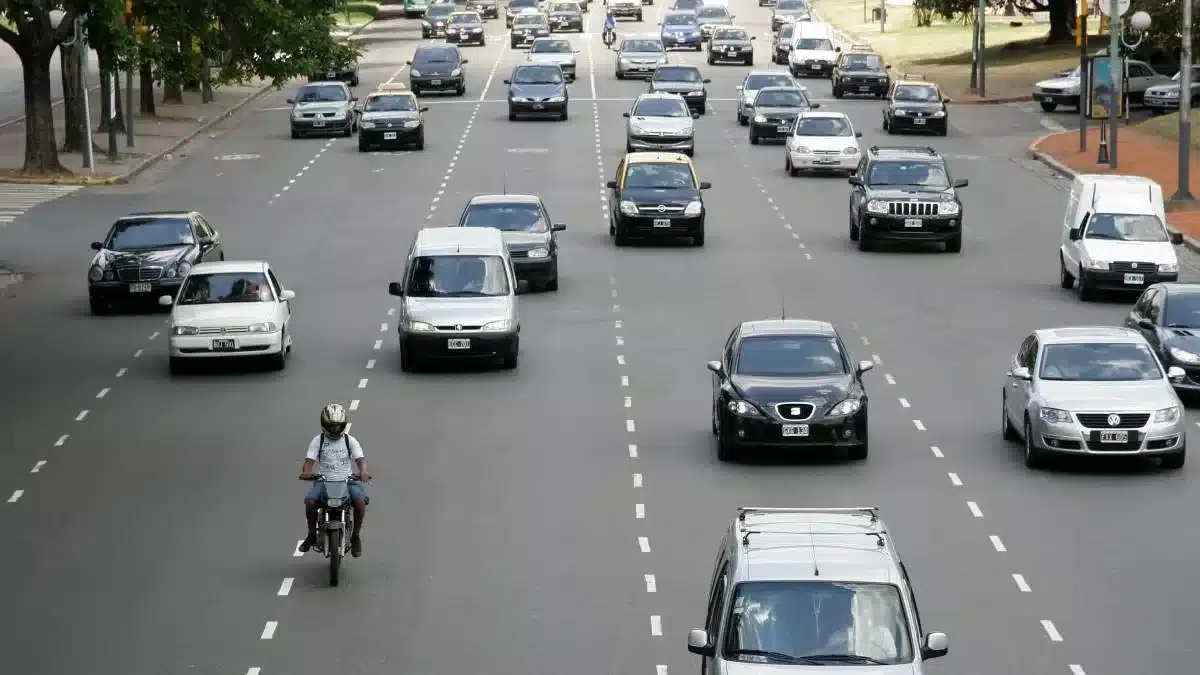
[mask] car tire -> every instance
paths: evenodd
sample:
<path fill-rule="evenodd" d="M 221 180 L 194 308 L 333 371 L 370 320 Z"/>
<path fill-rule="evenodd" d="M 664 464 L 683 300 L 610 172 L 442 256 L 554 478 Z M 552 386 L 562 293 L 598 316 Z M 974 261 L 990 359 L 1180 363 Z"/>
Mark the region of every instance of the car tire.
<path fill-rule="evenodd" d="M 361 135 L 358 144 L 358 148 L 359 152 L 367 152 L 369 149 L 369 145 L 363 141 Z"/>
<path fill-rule="evenodd" d="M 465 83 L 459 87 L 456 91 L 456 95 L 461 97 L 465 95 L 466 91 L 466 88 Z"/>
<path fill-rule="evenodd" d="M 1024 462 L 1027 468 L 1039 468 L 1046 465 L 1048 457 L 1048 452 L 1034 446 L 1032 430 L 1028 418 L 1026 418 L 1023 425 L 1024 455 Z"/>
<path fill-rule="evenodd" d="M 279 353 L 271 356 L 270 366 L 272 370 L 281 371 L 286 368 L 289 354 L 289 350 L 287 346 L 287 335 L 285 331 L 281 337 L 281 349 Z"/>
<path fill-rule="evenodd" d="M 418 135 L 416 140 L 413 146 L 414 150 L 421 151 L 425 150 L 425 140 L 423 130 L 421 130 Z"/>
<path fill-rule="evenodd" d="M 715 61 L 713 57 L 711 55 L 707 57 L 707 64 L 711 66 L 715 65 Z"/>
<path fill-rule="evenodd" d="M 624 80 L 625 78 L 624 74 L 620 71 L 615 71 L 615 75 L 616 79 L 620 80 Z"/>
<path fill-rule="evenodd" d="M 542 290 L 549 292 L 559 291 L 559 281 L 557 269 L 553 274 L 545 283 L 542 288 Z"/>
<path fill-rule="evenodd" d="M 754 61 L 753 57 L 746 59 L 745 64 L 746 66 L 753 67 L 754 65 Z"/>
<path fill-rule="evenodd" d="M 960 253 L 962 249 L 962 235 L 960 231 L 959 233 L 945 243 L 945 249 L 947 253 Z"/>
<path fill-rule="evenodd" d="M 506 370 L 513 370 L 518 367 L 519 359 L 519 339 L 515 337 L 507 352 L 502 360 L 502 368 Z"/>
<path fill-rule="evenodd" d="M 99 299 L 89 297 L 89 305 L 90 313 L 94 316 L 101 316 L 111 314 L 111 306 L 107 303 Z"/>
<path fill-rule="evenodd" d="M 353 124 L 349 124 L 343 132 L 342 135 L 347 138 L 352 137 L 354 134 L 355 129 Z"/>
<path fill-rule="evenodd" d="M 744 126 L 748 125 L 748 118 L 739 111 L 737 114 L 737 121 L 739 125 Z"/>
<path fill-rule="evenodd" d="M 1081 268 L 1079 277 L 1077 277 L 1075 284 L 1076 293 L 1080 301 L 1085 302 L 1090 302 L 1095 294 L 1093 287 L 1088 282 L 1086 275 Z"/>
<path fill-rule="evenodd" d="M 1007 410 L 1007 395 L 1005 391 L 1002 391 L 1002 415 L 1001 434 L 1004 441 L 1014 442 L 1021 439 L 1012 425 Z"/>
<path fill-rule="evenodd" d="M 874 242 L 869 232 L 861 228 L 861 225 L 859 228 L 858 247 L 859 251 L 867 252 L 873 250 L 874 246 Z"/>
<path fill-rule="evenodd" d="M 838 86 L 834 86 L 831 91 L 832 95 L 835 99 L 841 99 L 843 95 L 841 90 Z"/>
<path fill-rule="evenodd" d="M 693 147 L 685 150 L 684 153 L 686 156 L 694 158 L 695 156 L 695 148 Z"/>
<path fill-rule="evenodd" d="M 752 145 L 759 145 L 759 138 L 752 128 L 749 133 L 749 143 Z"/>
<path fill-rule="evenodd" d="M 510 41 L 510 49 L 514 49 L 513 50 L 517 49 L 519 43 L 516 41 Z"/>
<path fill-rule="evenodd" d="M 948 125 L 944 127 L 937 132 L 939 136 L 944 137 L 948 136 Z"/>
<path fill-rule="evenodd" d="M 1041 109 L 1045 112 L 1050 113 L 1055 111 L 1058 107 L 1057 103 L 1049 101 L 1042 101 L 1040 104 Z"/>
<path fill-rule="evenodd" d="M 301 137 L 301 133 L 294 129 L 292 130 L 291 131 L 291 138 L 294 139 L 300 139 Z"/>
<path fill-rule="evenodd" d="M 415 361 L 412 354 L 411 347 L 407 346 L 403 343 L 401 343 L 399 352 L 399 366 L 401 371 L 407 373 L 415 371 Z"/>
<path fill-rule="evenodd" d="M 795 177 L 798 173 L 791 161 L 789 156 L 785 154 L 785 171 L 789 177 Z"/>
<path fill-rule="evenodd" d="M 560 121 L 569 121 L 569 110 L 565 105 L 563 110 L 559 117 Z"/>
<path fill-rule="evenodd" d="M 638 12 L 635 18 L 636 21 L 641 22 L 643 21 L 643 14 L 640 12 Z"/>
<path fill-rule="evenodd" d="M 356 75 L 351 78 L 349 85 L 351 87 L 358 87 L 360 84 L 360 78 Z"/>
<path fill-rule="evenodd" d="M 1163 469 L 1172 470 L 1177 470 L 1183 468 L 1186 460 L 1186 447 L 1179 450 L 1162 456 L 1160 461 Z"/>
<path fill-rule="evenodd" d="M 719 461 L 724 462 L 731 462 L 736 461 L 739 449 L 736 441 L 727 441 L 724 437 L 718 417 L 715 443 L 717 447 L 717 456 Z"/>
<path fill-rule="evenodd" d="M 1060 287 L 1063 289 L 1072 289 L 1075 283 L 1075 277 L 1070 274 L 1065 267 L 1065 263 L 1060 254 Z"/>
<path fill-rule="evenodd" d="M 624 233 L 620 227 L 616 226 L 614 234 L 615 234 L 615 246 L 622 247 L 629 245 L 630 241 L 628 235 Z"/>
<path fill-rule="evenodd" d="M 517 115 L 514 109 L 510 107 L 509 110 L 508 117 L 509 121 L 516 121 L 517 119 Z"/>
<path fill-rule="evenodd" d="M 698 44 L 694 47 L 694 52 L 701 52 L 703 49 L 702 45 Z"/>
<path fill-rule="evenodd" d="M 698 247 L 703 247 L 705 243 L 705 232 L 703 226 L 696 235 L 695 233 L 692 237 L 692 242 L 693 246 Z"/>
<path fill-rule="evenodd" d="M 852 212 L 849 217 L 849 237 L 850 241 L 855 242 L 859 241 L 860 237 L 860 229 L 857 223 L 855 221 Z"/>
<path fill-rule="evenodd" d="M 169 357 L 168 362 L 168 370 L 171 375 L 177 375 L 185 373 L 187 364 L 184 359 L 176 357 Z"/>

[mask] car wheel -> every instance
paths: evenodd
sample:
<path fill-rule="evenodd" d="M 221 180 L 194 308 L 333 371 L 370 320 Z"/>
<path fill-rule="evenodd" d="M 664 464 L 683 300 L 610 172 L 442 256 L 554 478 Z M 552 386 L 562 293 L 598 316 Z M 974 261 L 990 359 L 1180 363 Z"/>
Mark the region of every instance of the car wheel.
<path fill-rule="evenodd" d="M 752 128 L 749 133 L 749 141 L 751 145 L 759 145 L 759 138 Z"/>
<path fill-rule="evenodd" d="M 1065 263 L 1060 254 L 1060 287 L 1064 289 L 1072 289 L 1075 283 L 1075 278 L 1066 270 Z"/>
<path fill-rule="evenodd" d="M 1050 101 L 1043 101 L 1039 104 L 1043 111 L 1048 113 L 1053 112 L 1058 108 L 1057 103 Z"/>
<path fill-rule="evenodd" d="M 1086 275 L 1081 268 L 1079 277 L 1076 280 L 1075 287 L 1079 300 L 1085 302 L 1092 300 L 1094 294 L 1094 290 L 1088 282 Z"/>
<path fill-rule="evenodd" d="M 543 290 L 550 292 L 558 291 L 559 287 L 559 280 L 557 272 L 556 270 L 551 277 L 547 280 L 543 286 Z"/>
<path fill-rule="evenodd" d="M 297 139 L 301 138 L 301 136 L 300 132 L 294 129 L 291 132 L 291 138 L 293 139 Z"/>
<path fill-rule="evenodd" d="M 849 237 L 852 242 L 860 241 L 860 229 L 854 219 L 853 214 L 851 214 L 849 218 Z"/>
<path fill-rule="evenodd" d="M 615 231 L 615 246 L 622 247 L 629 245 L 629 239 L 628 235 L 624 233 L 621 227 L 617 224 Z"/>
<path fill-rule="evenodd" d="M 711 66 L 715 64 L 715 60 L 710 55 L 707 59 L 707 64 Z"/>
<path fill-rule="evenodd" d="M 177 375 L 185 373 L 187 369 L 187 364 L 184 359 L 176 357 L 169 357 L 168 362 L 168 369 L 170 374 Z"/>
<path fill-rule="evenodd" d="M 1023 430 L 1024 444 L 1024 461 L 1026 466 L 1030 468 L 1038 468 L 1046 465 L 1047 453 L 1043 450 L 1035 446 L 1033 439 L 1032 428 L 1027 417 L 1024 422 Z"/>
<path fill-rule="evenodd" d="M 351 78 L 349 85 L 351 87 L 359 87 L 360 83 L 359 77 L 356 75 Z"/>
<path fill-rule="evenodd" d="M 516 369 L 518 365 L 519 349 L 519 340 L 514 338 L 508 352 L 502 359 L 502 367 L 507 370 L 511 370 Z"/>
<path fill-rule="evenodd" d="M 616 79 L 620 80 L 624 80 L 625 78 L 624 74 L 620 71 L 615 71 L 615 75 Z"/>
<path fill-rule="evenodd" d="M 751 68 L 754 64 L 754 60 L 753 57 L 746 59 L 745 64 L 747 66 L 751 66 Z"/>
<path fill-rule="evenodd" d="M 711 419 L 710 423 L 711 429 L 712 434 L 714 437 L 718 435 L 717 416 L 716 404 L 714 403 L 712 407 L 711 414 Z"/>
<path fill-rule="evenodd" d="M 790 177 L 794 177 L 798 175 L 798 172 L 792 163 L 789 156 L 785 155 L 785 170 Z"/>
<path fill-rule="evenodd" d="M 859 251 L 871 251 L 874 247 L 874 242 L 871 237 L 869 231 L 862 229 L 860 225 L 859 229 L 858 246 Z"/>
<path fill-rule="evenodd" d="M 111 306 L 107 303 L 96 298 L 89 298 L 89 303 L 90 313 L 95 316 L 101 316 L 111 313 Z"/>
<path fill-rule="evenodd" d="M 1002 417 L 1001 430 L 1003 439 L 1010 442 L 1019 440 L 1019 436 L 1011 424 L 1007 410 L 1007 396 L 1006 392 L 1002 392 Z"/>
<path fill-rule="evenodd" d="M 359 152 L 367 152 L 369 149 L 369 145 L 363 141 L 361 135 L 358 144 L 358 148 Z"/>
<path fill-rule="evenodd" d="M 722 425 L 718 416 L 717 422 L 716 443 L 718 460 L 724 462 L 731 462 L 736 460 L 738 453 L 738 447 L 736 441 L 726 440 L 722 429 Z"/>
<path fill-rule="evenodd" d="M 464 96 L 466 92 L 466 88 L 464 83 L 456 90 L 456 94 L 459 96 Z"/>
<path fill-rule="evenodd" d="M 510 107 L 508 115 L 509 121 L 516 121 L 517 119 L 517 115 L 514 109 Z"/>
<path fill-rule="evenodd" d="M 1164 469 L 1173 470 L 1181 469 L 1184 465 L 1186 460 L 1186 447 L 1161 457 L 1161 464 Z"/>
<path fill-rule="evenodd" d="M 846 452 L 847 459 L 851 461 L 861 461 L 867 459 L 869 452 L 869 441 L 867 424 L 864 421 L 864 425 L 859 436 L 859 444 L 848 448 Z"/>
<path fill-rule="evenodd" d="M 748 118 L 739 111 L 737 114 L 737 121 L 739 125 L 744 126 L 748 125 Z"/>
<path fill-rule="evenodd" d="M 399 353 L 400 370 L 407 373 L 415 371 L 415 362 L 410 348 L 401 341 Z"/>
<path fill-rule="evenodd" d="M 962 234 L 960 232 L 946 242 L 945 247 L 947 253 L 957 253 L 961 252 L 962 246 Z"/>
<path fill-rule="evenodd" d="M 641 12 L 639 12 L 636 16 L 635 20 L 639 22 L 643 21 L 643 16 Z"/>
<path fill-rule="evenodd" d="M 836 86 L 832 88 L 832 96 L 836 99 L 842 99 L 842 93 L 841 89 Z"/>
<path fill-rule="evenodd" d="M 948 126 L 942 128 L 938 131 L 938 135 L 942 137 L 946 137 L 948 134 Z"/>
<path fill-rule="evenodd" d="M 702 227 L 697 233 L 692 236 L 692 242 L 693 246 L 698 247 L 703 247 L 705 242 L 705 232 Z"/>
<path fill-rule="evenodd" d="M 287 335 L 285 331 L 281 336 L 281 348 L 278 354 L 271 356 L 271 369 L 278 371 L 285 370 L 288 360 Z"/>
<path fill-rule="evenodd" d="M 560 116 L 560 121 L 567 121 L 569 118 L 569 114 L 568 109 L 565 105 Z"/>

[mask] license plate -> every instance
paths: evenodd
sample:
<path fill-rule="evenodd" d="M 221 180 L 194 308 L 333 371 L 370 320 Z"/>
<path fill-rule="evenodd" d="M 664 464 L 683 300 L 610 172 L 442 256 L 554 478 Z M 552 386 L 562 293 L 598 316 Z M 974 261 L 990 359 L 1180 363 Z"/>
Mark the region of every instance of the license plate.
<path fill-rule="evenodd" d="M 653 227 L 658 228 L 669 228 L 671 225 L 671 219 L 654 219 L 653 223 Z"/>
<path fill-rule="evenodd" d="M 1135 284 L 1139 285 L 1144 283 L 1144 275 L 1139 273 L 1128 273 L 1124 275 L 1124 283 L 1127 284 L 1135 285 Z"/>
<path fill-rule="evenodd" d="M 325 126 L 325 122 L 321 121 L 318 121 L 313 123 L 315 128 L 320 128 Z"/>
<path fill-rule="evenodd" d="M 788 132 L 791 130 L 791 126 L 786 124 L 782 124 L 777 127 L 777 128 L 779 132 Z"/>
<path fill-rule="evenodd" d="M 147 293 L 151 292 L 152 288 L 152 284 L 148 283 L 133 283 L 129 285 L 129 291 L 132 293 Z"/>
<path fill-rule="evenodd" d="M 907 228 L 920 228 L 922 225 L 922 220 L 920 219 L 909 218 L 904 220 L 904 226 Z"/>
<path fill-rule="evenodd" d="M 812 162 L 816 165 L 834 165 L 839 162 L 835 159 L 817 159 Z"/>
<path fill-rule="evenodd" d="M 1103 443 L 1127 443 L 1129 439 L 1129 431 L 1100 431 L 1100 441 Z"/>
<path fill-rule="evenodd" d="M 433 79 L 435 80 L 431 80 L 431 85 L 437 86 L 442 84 L 442 80 L 438 79 Z"/>
<path fill-rule="evenodd" d="M 470 349 L 470 339 L 447 339 L 447 348 L 451 350 L 465 350 Z"/>
<path fill-rule="evenodd" d="M 810 69 L 813 70 L 820 70 L 821 66 L 818 64 L 810 64 Z"/>
<path fill-rule="evenodd" d="M 677 37 L 675 40 L 675 42 L 681 44 L 685 42 L 685 39 L 681 37 Z"/>
<path fill-rule="evenodd" d="M 860 86 L 859 89 L 860 92 L 866 92 L 870 91 L 870 87 L 868 86 Z"/>
<path fill-rule="evenodd" d="M 393 140 L 397 138 L 397 132 L 385 132 L 382 137 L 386 140 Z"/>
<path fill-rule="evenodd" d="M 332 79 L 336 78 L 337 74 L 333 72 L 329 72 L 328 74 L 327 72 L 327 77 L 332 80 Z"/>
<path fill-rule="evenodd" d="M 236 344 L 234 339 L 213 339 L 211 347 L 213 351 L 232 351 L 236 349 Z"/>
<path fill-rule="evenodd" d="M 538 103 L 532 106 L 534 110 L 541 110 L 545 109 L 545 105 Z"/>
<path fill-rule="evenodd" d="M 809 436 L 809 425 L 805 424 L 798 424 L 796 425 L 783 425 L 782 430 L 782 437 L 805 437 Z"/>
<path fill-rule="evenodd" d="M 919 126 L 924 125 L 926 124 L 926 120 L 922 118 L 915 118 L 913 121 L 915 125 Z"/>

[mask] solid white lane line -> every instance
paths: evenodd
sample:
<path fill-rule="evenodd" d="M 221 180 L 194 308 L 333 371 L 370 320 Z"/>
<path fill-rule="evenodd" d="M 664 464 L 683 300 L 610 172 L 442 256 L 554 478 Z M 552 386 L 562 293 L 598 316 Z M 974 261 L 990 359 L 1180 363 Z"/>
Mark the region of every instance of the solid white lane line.
<path fill-rule="evenodd" d="M 376 365 L 376 361 L 375 359 L 371 359 L 367 361 L 366 365 L 366 369 L 374 369 L 375 365 Z"/>
<path fill-rule="evenodd" d="M 1016 584 L 1021 592 L 1026 593 L 1032 592 L 1030 587 L 1025 579 L 1022 574 L 1013 574 L 1012 576 Z"/>
<path fill-rule="evenodd" d="M 297 541 L 293 551 L 293 557 L 301 557 L 305 554 L 299 550 L 300 545 L 305 541 L 302 539 Z"/>
<path fill-rule="evenodd" d="M 355 399 L 350 402 L 349 411 L 356 411 L 360 404 L 360 399 Z"/>
<path fill-rule="evenodd" d="M 999 536 L 995 535 L 990 535 L 989 538 L 994 548 L 998 552 L 1006 552 L 1007 549 L 1001 540 Z"/>
<path fill-rule="evenodd" d="M 89 412 L 86 408 L 76 415 L 75 421 L 79 422 L 84 420 L 88 416 Z"/>
<path fill-rule="evenodd" d="M 894 385 L 896 384 L 896 380 L 894 378 L 890 373 L 886 373 L 885 378 L 886 382 L 890 385 Z"/>
<path fill-rule="evenodd" d="M 621 386 L 624 387 L 628 387 L 630 386 L 629 381 L 629 377 L 625 375 L 621 375 Z"/>
<path fill-rule="evenodd" d="M 95 398 L 102 399 L 106 397 L 111 390 L 110 388 L 102 388 L 97 394 Z"/>
<path fill-rule="evenodd" d="M 142 355 L 144 350 L 143 349 L 139 349 L 134 353 L 133 358 L 137 359 L 138 358 Z"/>
<path fill-rule="evenodd" d="M 367 387 L 368 379 L 364 378 L 359 380 L 358 387 L 360 389 L 364 389 Z"/>
<path fill-rule="evenodd" d="M 284 578 L 277 593 L 278 596 L 287 596 L 290 592 L 292 588 L 294 582 L 294 578 Z"/>
<path fill-rule="evenodd" d="M 650 615 L 651 633 L 652 636 L 662 636 L 662 621 L 660 615 Z"/>
<path fill-rule="evenodd" d="M 119 378 L 123 377 L 126 374 L 127 370 L 126 368 L 120 368 L 117 372 L 115 376 Z"/>
<path fill-rule="evenodd" d="M 643 486 L 643 475 L 640 473 L 634 473 L 633 476 L 633 488 L 639 488 Z"/>
<path fill-rule="evenodd" d="M 656 584 L 656 580 L 655 575 L 651 574 L 644 575 L 646 590 L 649 593 L 655 593 L 657 589 Z"/>
<path fill-rule="evenodd" d="M 982 518 L 983 514 L 976 502 L 972 501 L 968 501 L 967 505 L 973 517 L 978 518 Z"/>
<path fill-rule="evenodd" d="M 959 476 L 953 472 L 949 472 L 948 475 L 953 486 L 962 486 L 963 484 Z"/>
<path fill-rule="evenodd" d="M 632 406 L 632 400 L 630 396 L 625 396 L 624 399 L 624 407 L 627 408 L 631 408 Z"/>
<path fill-rule="evenodd" d="M 915 428 L 919 431 L 925 431 L 926 429 L 925 425 L 918 419 L 913 421 Z"/>
<path fill-rule="evenodd" d="M 278 626 L 278 621 L 267 621 L 263 629 L 260 638 L 260 639 L 265 640 L 273 639 Z"/>
<path fill-rule="evenodd" d="M 645 504 L 639 503 L 635 505 L 635 519 L 645 519 Z"/>
<path fill-rule="evenodd" d="M 639 548 L 642 553 L 650 553 L 651 550 L 648 538 L 641 535 L 638 539 Z"/>
<path fill-rule="evenodd" d="M 16 503 L 20 500 L 24 493 L 24 490 L 15 490 L 9 498 L 8 497 L 7 503 Z"/>
<path fill-rule="evenodd" d="M 638 446 L 635 444 L 629 444 L 628 447 L 629 458 L 638 458 Z"/>
<path fill-rule="evenodd" d="M 930 446 L 930 449 L 935 458 L 944 458 L 944 455 L 941 449 L 937 446 Z"/>
<path fill-rule="evenodd" d="M 635 431 L 635 422 L 631 419 L 626 419 L 626 430 L 631 433 Z"/>
<path fill-rule="evenodd" d="M 59 447 L 63 446 L 70 436 L 69 434 L 63 434 L 58 438 L 54 444 L 55 447 Z"/>
<path fill-rule="evenodd" d="M 32 474 L 39 473 L 41 469 L 48 462 L 45 460 L 38 460 L 32 468 L 30 472 Z"/>
<path fill-rule="evenodd" d="M 625 358 L 623 355 L 617 355 L 617 361 L 618 365 L 626 365 Z"/>
<path fill-rule="evenodd" d="M 1041 623 L 1050 640 L 1054 642 L 1063 642 L 1063 638 L 1051 620 L 1041 620 Z"/>
<path fill-rule="evenodd" d="M 373 346 L 373 350 L 377 351 L 381 350 L 383 342 L 382 340 L 376 340 Z"/>
<path fill-rule="evenodd" d="M 898 400 L 903 408 L 909 408 L 912 406 L 911 405 L 907 399 L 901 396 Z"/>
<path fill-rule="evenodd" d="M 1069 668 L 1072 674 L 1073 675 L 1086 675 L 1086 673 L 1080 664 L 1070 664 Z"/>

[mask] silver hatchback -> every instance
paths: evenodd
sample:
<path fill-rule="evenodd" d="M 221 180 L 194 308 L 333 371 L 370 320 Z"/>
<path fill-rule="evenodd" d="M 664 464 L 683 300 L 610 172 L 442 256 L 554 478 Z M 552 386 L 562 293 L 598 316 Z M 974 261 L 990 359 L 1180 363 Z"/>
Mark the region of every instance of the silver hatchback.
<path fill-rule="evenodd" d="M 616 60 L 615 75 L 617 79 L 636 77 L 650 78 L 658 67 L 668 63 L 667 53 L 661 39 L 653 38 L 637 38 L 624 40 L 619 47 Z"/>
<path fill-rule="evenodd" d="M 682 95 L 670 93 L 647 93 L 639 96 L 629 111 L 622 115 L 627 118 L 627 152 L 648 151 L 674 151 L 693 156 L 695 147 L 694 132 L 694 119 L 700 115 L 690 110 Z"/>
<path fill-rule="evenodd" d="M 1024 339 L 1006 375 L 1002 399 L 1002 433 L 1007 440 L 1024 440 L 1026 466 L 1039 467 L 1051 453 L 1103 456 L 1159 456 L 1165 468 L 1178 469 L 1184 465 L 1186 450 L 1186 423 L 1183 406 L 1171 383 L 1186 376 L 1180 367 L 1164 368 L 1141 334 L 1131 329 L 1112 327 L 1077 327 L 1038 330 Z"/>

